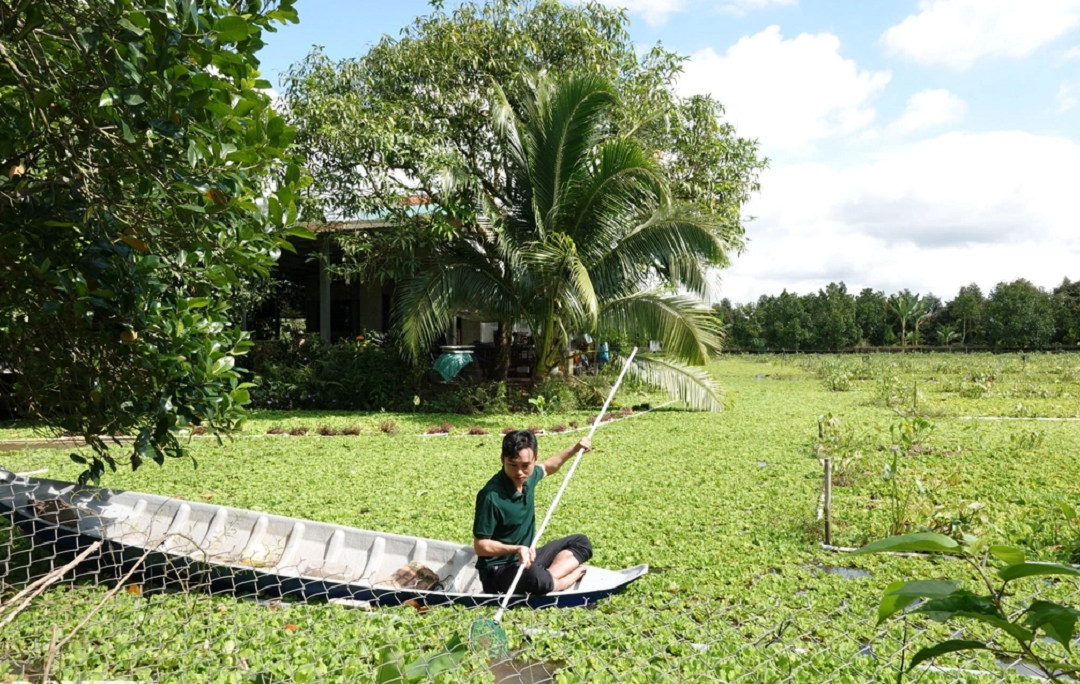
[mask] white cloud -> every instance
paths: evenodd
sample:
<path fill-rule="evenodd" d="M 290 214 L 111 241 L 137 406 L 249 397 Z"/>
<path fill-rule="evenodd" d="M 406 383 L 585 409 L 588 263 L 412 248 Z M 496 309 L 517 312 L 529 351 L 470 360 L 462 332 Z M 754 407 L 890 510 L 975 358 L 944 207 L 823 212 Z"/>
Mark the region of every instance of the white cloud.
<path fill-rule="evenodd" d="M 1064 51 L 1061 56 L 1060 62 L 1065 62 L 1077 59 L 1080 59 L 1080 45 L 1076 45 L 1078 46 L 1073 46 Z"/>
<path fill-rule="evenodd" d="M 838 279 L 846 282 L 851 290 L 868 286 L 893 292 L 904 287 L 950 297 L 963 284 L 974 281 L 988 289 L 998 282 L 1023 277 L 1045 287 L 1056 285 L 1066 275 L 1074 279 L 1080 274 L 1080 239 L 1075 228 L 1080 206 L 1072 187 L 1080 172 L 1080 144 L 1069 140 L 1017 132 L 949 133 L 883 153 L 875 161 L 836 169 L 816 162 L 769 169 L 762 177 L 762 193 L 752 201 L 746 212 L 759 218 L 748 227 L 749 248 L 723 276 L 723 295 L 740 302 L 785 289 L 806 293 Z"/>
<path fill-rule="evenodd" d="M 678 87 L 684 95 L 710 93 L 726 107 L 728 117 L 742 136 L 759 138 L 767 151 L 779 149 L 806 152 L 812 150 L 814 142 L 832 136 L 861 130 L 872 122 L 876 113 L 869 103 L 891 79 L 890 71 L 874 72 L 859 69 L 855 62 L 840 55 L 840 40 L 833 34 L 803 34 L 785 41 L 778 26 L 771 26 L 756 35 L 743 37 L 722 55 L 709 48 L 694 54 L 686 66 Z"/>
<path fill-rule="evenodd" d="M 888 29 L 882 37 L 882 42 L 891 52 L 903 55 L 925 65 L 945 65 L 958 70 L 970 68 L 978 59 L 994 57 L 1022 58 L 1080 25 L 1080 0 L 918 0 L 919 13 L 908 16 L 899 24 Z"/>
<path fill-rule="evenodd" d="M 600 0 L 607 6 L 624 8 L 632 14 L 640 15 L 649 25 L 660 25 L 667 21 L 669 16 L 688 9 L 688 0 Z M 798 5 L 798 0 L 690 0 L 689 4 L 718 10 L 738 16 L 742 16 L 751 12 L 777 7 L 793 7 Z"/>
<path fill-rule="evenodd" d="M 625 8 L 628 12 L 642 16 L 646 22 L 651 25 L 663 24 L 667 19 L 669 15 L 684 10 L 686 6 L 685 0 L 600 0 L 606 5 L 613 7 Z"/>
<path fill-rule="evenodd" d="M 721 10 L 728 13 L 738 16 L 742 16 L 751 12 L 769 9 L 776 7 L 793 7 L 798 5 L 798 0 L 726 0 L 728 1 L 718 3 Z"/>
<path fill-rule="evenodd" d="M 1080 101 L 1080 81 L 1069 81 L 1061 83 L 1057 95 L 1058 113 L 1062 114 L 1070 110 Z"/>
<path fill-rule="evenodd" d="M 945 89 L 932 89 L 917 92 L 909 98 L 904 111 L 889 127 L 889 132 L 897 136 L 930 129 L 960 121 L 966 113 L 967 105 L 959 96 Z"/>

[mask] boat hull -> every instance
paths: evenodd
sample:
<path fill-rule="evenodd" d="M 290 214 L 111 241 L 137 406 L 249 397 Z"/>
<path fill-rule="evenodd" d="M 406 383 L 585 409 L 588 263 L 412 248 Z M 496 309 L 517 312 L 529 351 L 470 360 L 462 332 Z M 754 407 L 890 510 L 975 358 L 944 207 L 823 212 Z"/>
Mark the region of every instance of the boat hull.
<path fill-rule="evenodd" d="M 431 607 L 445 605 L 475 607 L 496 605 L 501 597 L 480 592 L 469 549 L 451 543 L 379 533 L 161 497 L 14 476 L 0 469 L 0 512 L 31 536 L 37 545 L 55 549 L 54 566 L 100 541 L 103 546 L 79 566 L 77 575 L 119 578 L 136 568 L 138 581 L 153 587 L 237 595 L 260 595 L 295 601 L 350 600 L 377 606 L 417 605 Z M 294 567 L 284 563 L 292 536 L 281 536 L 276 566 L 259 567 L 248 558 L 219 563 L 210 553 L 186 553 L 172 538 L 185 537 L 182 522 L 201 516 L 206 520 L 222 517 L 235 521 L 251 538 L 241 537 L 235 548 L 246 542 L 245 552 L 258 545 L 257 534 L 265 534 L 268 528 L 290 530 L 292 535 L 308 533 L 307 546 Z M 449 586 L 459 585 L 455 591 L 420 589 L 385 585 L 386 580 L 372 581 L 407 557 L 388 553 L 384 563 L 360 577 L 348 568 L 336 573 L 330 563 L 317 567 L 308 560 L 318 554 L 320 562 L 343 554 L 343 538 L 371 546 L 368 556 L 380 555 L 385 548 L 406 548 L 452 575 Z M 618 571 L 590 568 L 591 584 L 583 584 L 570 591 L 550 594 L 514 596 L 510 607 L 561 608 L 589 606 L 619 592 L 648 571 L 645 565 Z M 42 493 L 70 503 L 71 510 L 81 511 L 79 520 L 46 519 L 27 502 L 39 501 Z M 115 508 L 148 529 L 137 544 L 117 539 Z M 211 521 L 200 528 L 192 521 L 191 530 L 213 527 Z M 158 508 L 147 514 L 147 501 Z M 149 529 L 166 530 L 155 537 Z M 379 564 L 369 557 L 368 568 Z M 84 514 L 90 506 L 96 514 Z"/>

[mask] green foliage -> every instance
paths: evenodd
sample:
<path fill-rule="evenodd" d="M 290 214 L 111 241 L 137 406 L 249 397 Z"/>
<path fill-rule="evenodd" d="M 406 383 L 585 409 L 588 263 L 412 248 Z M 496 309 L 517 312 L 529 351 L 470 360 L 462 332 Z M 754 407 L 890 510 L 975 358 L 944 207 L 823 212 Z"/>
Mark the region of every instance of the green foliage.
<path fill-rule="evenodd" d="M 600 77 L 584 76 L 558 81 L 539 75 L 521 111 L 515 111 L 499 88 L 493 114 L 504 166 L 501 187 L 477 187 L 484 219 L 469 227 L 468 239 L 452 242 L 436 250 L 430 268 L 400 282 L 395 314 L 404 347 L 414 359 L 434 341 L 454 315 L 467 312 L 486 320 L 527 324 L 534 335 L 537 359 L 533 381 L 540 381 L 563 362 L 569 335 L 589 332 L 597 337 L 660 342 L 665 357 L 643 355 L 636 365 L 638 376 L 660 386 L 695 409 L 719 410 L 722 404 L 716 384 L 699 368 L 720 348 L 719 330 L 702 301 L 708 289 L 707 267 L 727 264 L 726 228 L 712 217 L 671 201 L 669 190 L 655 161 L 635 142 L 607 134 L 604 121 L 620 108 L 614 88 Z"/>
<path fill-rule="evenodd" d="M 249 392 L 233 365 L 249 347 L 246 335 L 232 325 L 231 296 L 249 280 L 266 275 L 281 249 L 290 248 L 284 236 L 296 215 L 294 198 L 302 185 L 302 171 L 288 151 L 294 131 L 273 109 L 257 68 L 263 32 L 297 19 L 292 0 L 280 0 L 241 11 L 220 0 L 179 5 L 161 0 L 118 0 L 114 2 L 21 2 L 5 8 L 0 30 L 4 68 L 0 73 L 0 257 L 6 271 L 0 291 L 0 364 L 20 373 L 16 389 L 19 410 L 51 429 L 85 436 L 96 448 L 85 476 L 96 478 L 120 460 L 101 438 L 116 432 L 137 435 L 130 465 L 182 455 L 177 429 L 197 422 L 223 433 L 240 426 Z"/>
<path fill-rule="evenodd" d="M 963 580 L 958 561 L 868 554 L 849 557 L 822 551 L 806 530 L 820 493 L 821 466 L 810 454 L 818 416 L 841 416 L 853 448 L 863 453 L 854 483 L 833 490 L 835 544 L 854 547 L 887 535 L 887 485 L 878 474 L 891 457 L 889 426 L 898 420 L 892 410 L 871 403 L 875 385 L 884 374 L 926 378 L 927 400 L 948 416 L 1008 414 L 1017 400 L 964 400 L 944 382 L 977 374 L 993 375 L 1002 393 L 1029 384 L 1056 389 L 1053 397 L 1033 400 L 1042 415 L 1074 416 L 1077 402 L 1056 395 L 1077 392 L 1076 356 L 1032 354 L 1025 367 L 1017 355 L 921 355 L 844 357 L 856 372 L 851 392 L 828 392 L 817 377 L 797 370 L 780 356 L 725 357 L 708 368 L 739 401 L 725 418 L 667 408 L 601 427 L 552 521 L 551 536 L 582 532 L 594 541 L 596 566 L 613 568 L 645 563 L 658 570 L 592 610 L 512 611 L 504 622 L 513 648 L 545 662 L 567 663 L 556 676 L 569 682 L 632 681 L 692 682 L 776 680 L 815 684 L 825 677 L 851 684 L 895 678 L 893 653 L 905 635 L 900 611 L 875 628 L 882 587 L 901 580 L 952 581 Z M 189 446 L 200 468 L 171 468 L 167 479 L 155 470 L 117 473 L 111 486 L 219 504 L 469 544 L 474 493 L 498 468 L 499 431 L 528 424 L 520 414 L 461 416 L 430 413 L 433 399 L 425 398 L 415 413 L 344 412 L 254 411 L 244 433 L 220 445 L 212 438 L 192 437 Z M 61 679 L 204 679 L 240 673 L 239 659 L 268 678 L 371 681 L 387 645 L 405 655 L 402 669 L 415 659 L 441 654 L 451 633 L 463 633 L 479 614 L 471 610 L 394 608 L 365 613 L 332 605 L 293 605 L 275 610 L 257 602 L 188 594 L 119 593 L 64 650 Z M 1070 533 L 1056 504 L 1080 476 L 1080 438 L 1073 423 L 1039 422 L 1046 436 L 1038 449 L 1012 454 L 1009 437 L 1032 428 L 1026 422 L 954 420 L 934 417 L 933 452 L 903 456 L 902 477 L 927 483 L 927 498 L 958 511 L 975 499 L 991 503 L 981 511 L 1001 546 L 990 546 L 992 569 L 1027 561 L 1068 561 Z M 78 585 L 49 592 L 4 632 L 3 643 L 31 659 L 47 652 L 53 624 L 69 633 L 109 590 Z M 1077 577 L 1048 575 L 1009 581 L 1007 603 L 1014 609 L 1036 589 L 1043 600 L 1067 604 Z M 81 470 L 62 451 L 5 452 L 4 465 L 15 472 L 49 467 L 49 478 L 71 479 Z M 909 604 L 907 618 L 921 623 L 910 631 L 909 655 L 948 638 L 959 625 L 926 620 Z M 262 436 L 271 426 L 359 426 L 360 436 Z M 964 676 L 972 682 L 1001 682 L 990 652 L 972 662 L 941 656 L 936 664 L 986 669 L 994 674 Z M 442 681 L 485 680 L 488 663 L 466 654 L 458 671 L 441 675 Z M 874 575 L 854 580 L 808 569 L 807 564 L 837 564 L 840 559 Z M 417 433 L 446 421 L 458 436 L 474 425 L 487 429 L 487 436 L 423 439 Z M 572 444 L 580 434 L 540 436 L 541 453 L 547 455 Z M 964 639 L 1008 634 L 984 621 L 956 617 L 974 629 Z M 557 479 L 537 489 L 537 508 L 544 511 L 558 487 Z M 932 524 L 927 507 L 918 506 L 911 517 L 913 531 Z M 3 425 L 0 436 L 28 436 L 27 427 Z M 954 676 L 924 672 L 921 682 L 954 682 Z M 593 410 L 557 417 L 584 424 Z M 383 434 L 378 425 L 393 420 L 400 435 Z M 638 400 L 623 388 L 617 399 L 624 406 Z M 871 640 L 878 658 L 856 655 Z M 1021 622 L 1040 639 L 1049 633 Z M 958 587 L 984 593 L 965 579 Z M 708 651 L 694 651 L 690 643 L 709 644 Z"/>
<path fill-rule="evenodd" d="M 374 335 L 368 331 L 353 340 L 346 340 L 329 345 L 314 337 L 273 343 L 261 343 L 251 362 L 256 386 L 251 390 L 253 406 L 276 410 L 305 409 L 362 410 L 407 409 L 420 385 L 420 373 L 402 361 L 394 350 L 373 344 Z"/>
<path fill-rule="evenodd" d="M 1023 279 L 1008 283 L 999 283 L 990 294 L 985 305 L 985 324 L 987 340 L 991 345 L 1039 349 L 1048 345 L 1055 331 L 1053 301 L 1050 294 Z"/>
<path fill-rule="evenodd" d="M 1050 680 L 1058 680 L 1063 673 L 1070 679 L 1080 671 L 1080 667 L 1060 661 L 1061 654 L 1051 652 L 1038 635 L 1040 631 L 1064 650 L 1067 658 L 1071 656 L 1072 641 L 1080 611 L 1061 603 L 1039 599 L 1026 605 L 1012 605 L 1014 593 L 1009 591 L 1009 583 L 1032 577 L 1059 576 L 1080 576 L 1080 570 L 1068 565 L 1027 561 L 1021 550 L 1002 545 L 988 546 L 974 537 L 962 544 L 941 535 L 924 533 L 889 538 L 868 545 L 856 552 L 862 554 L 908 551 L 951 554 L 967 562 L 973 571 L 975 582 L 984 593 L 975 593 L 963 587 L 961 580 L 919 580 L 894 582 L 887 587 L 879 607 L 878 622 L 883 622 L 921 599 L 922 603 L 904 613 L 924 616 L 939 622 L 979 622 L 991 628 L 986 637 L 971 639 L 951 639 L 920 649 L 906 667 L 909 672 L 924 662 L 949 653 L 976 650 L 990 650 L 1001 660 L 1026 662 Z M 1005 563 L 996 573 L 999 582 L 995 587 L 988 566 L 992 559 Z"/>
<path fill-rule="evenodd" d="M 567 4 L 553 1 L 493 0 L 482 4 L 463 3 L 446 13 L 439 7 L 408 25 L 395 37 L 386 36 L 361 57 L 334 61 L 317 50 L 287 72 L 285 94 L 292 118 L 299 128 L 298 141 L 308 153 L 314 180 L 305 217 L 377 215 L 393 217 L 402 228 L 391 231 L 359 231 L 340 238 L 346 255 L 346 268 L 370 276 L 403 277 L 417 265 L 413 252 L 457 237 L 461 222 L 472 223 L 476 207 L 470 188 L 479 184 L 498 197 L 507 160 L 492 121 L 492 84 L 501 84 L 512 107 L 518 111 L 531 96 L 524 75 L 544 71 L 564 77 L 587 74 L 607 79 L 625 107 L 612 111 L 607 124 L 651 151 L 661 152 L 659 165 L 670 179 L 673 197 L 719 217 L 732 248 L 742 244 L 741 206 L 757 187 L 757 174 L 764 165 L 754 141 L 738 138 L 730 124 L 721 121 L 722 107 L 709 97 L 679 98 L 674 89 L 683 58 L 657 45 L 640 56 L 629 34 L 626 14 L 597 2 Z M 429 211 L 417 212 L 400 199 L 420 195 L 430 200 Z"/>

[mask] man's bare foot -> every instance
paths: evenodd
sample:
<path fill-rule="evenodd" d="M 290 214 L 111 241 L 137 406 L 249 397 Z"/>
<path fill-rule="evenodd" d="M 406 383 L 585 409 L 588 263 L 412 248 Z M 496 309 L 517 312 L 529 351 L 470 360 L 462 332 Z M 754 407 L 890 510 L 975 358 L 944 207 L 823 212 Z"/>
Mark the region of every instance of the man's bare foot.
<path fill-rule="evenodd" d="M 586 573 L 586 566 L 580 566 L 564 577 L 555 581 L 555 586 L 554 591 L 564 591 L 572 586 L 581 579 L 583 578 Z"/>

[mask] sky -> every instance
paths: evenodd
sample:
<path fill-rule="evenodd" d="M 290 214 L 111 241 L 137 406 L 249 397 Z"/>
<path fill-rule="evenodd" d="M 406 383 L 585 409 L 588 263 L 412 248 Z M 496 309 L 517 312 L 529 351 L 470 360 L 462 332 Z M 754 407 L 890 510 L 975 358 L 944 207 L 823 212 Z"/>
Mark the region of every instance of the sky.
<path fill-rule="evenodd" d="M 986 292 L 999 282 L 1025 278 L 1049 290 L 1067 278 L 1080 280 L 1080 0 L 603 0 L 629 10 L 631 38 L 644 49 L 658 42 L 690 58 L 677 86 L 682 95 L 709 93 L 721 102 L 740 136 L 757 139 L 770 164 L 760 178 L 762 187 L 745 209 L 748 246 L 720 276 L 719 295 L 740 303 L 783 291 L 808 293 L 840 280 L 853 292 L 868 287 L 891 293 L 904 288 L 951 299 L 962 285 L 975 282 Z M 359 57 L 384 34 L 391 35 L 431 8 L 425 0 L 299 0 L 300 23 L 264 37 L 263 72 L 272 81 L 317 44 L 332 58 Z"/>

